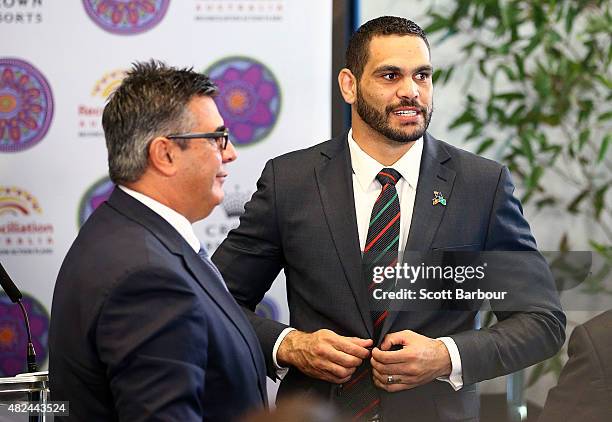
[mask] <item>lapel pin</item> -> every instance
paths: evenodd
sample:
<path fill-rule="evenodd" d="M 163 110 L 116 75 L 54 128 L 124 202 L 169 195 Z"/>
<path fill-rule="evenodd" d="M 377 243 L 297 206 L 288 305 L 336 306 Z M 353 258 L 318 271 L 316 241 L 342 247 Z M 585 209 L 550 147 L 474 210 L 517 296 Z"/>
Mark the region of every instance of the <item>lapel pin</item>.
<path fill-rule="evenodd" d="M 446 206 L 447 201 L 446 200 L 443 195 L 442 192 L 434 191 L 434 197 L 432 201 L 432 205 L 437 205 L 438 203 L 442 205 L 442 206 Z"/>

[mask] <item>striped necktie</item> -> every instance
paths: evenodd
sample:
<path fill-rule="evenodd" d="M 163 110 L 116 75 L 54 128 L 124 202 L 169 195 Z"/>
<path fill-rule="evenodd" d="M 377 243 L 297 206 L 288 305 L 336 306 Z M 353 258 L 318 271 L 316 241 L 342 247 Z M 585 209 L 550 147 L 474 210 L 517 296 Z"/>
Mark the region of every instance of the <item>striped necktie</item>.
<path fill-rule="evenodd" d="M 374 288 L 382 288 L 386 290 L 393 288 L 392 281 L 388 280 L 379 285 L 373 283 L 372 271 L 374 266 L 394 265 L 397 260 L 400 225 L 400 211 L 398 195 L 395 185 L 401 176 L 397 171 L 391 168 L 383 168 L 376 177 L 382 187 L 381 191 L 373 207 L 363 257 L 363 269 L 364 279 L 368 285 L 368 294 L 371 313 L 374 325 L 374 342 L 378 344 L 382 326 L 388 312 L 388 304 L 382 301 L 375 301 L 372 294 Z M 366 359 L 353 375 L 351 379 L 338 390 L 339 402 L 346 412 L 350 416 L 352 421 L 380 421 L 380 396 L 372 381 L 372 370 L 369 359 Z"/>
<path fill-rule="evenodd" d="M 388 315 L 389 301 L 375 300 L 373 293 L 374 289 L 391 290 L 395 285 L 395 279 L 386 279 L 379 283 L 373 283 L 373 271 L 374 267 L 394 266 L 397 262 L 400 232 L 400 206 L 396 184 L 401 178 L 401 174 L 392 168 L 383 168 L 376 177 L 382 187 L 381 191 L 373 207 L 369 224 L 368 232 L 363 253 L 363 260 L 364 278 L 367 285 L 368 294 L 374 329 L 374 335 L 373 339 L 376 345 L 381 341 L 380 334 L 385 319 Z"/>

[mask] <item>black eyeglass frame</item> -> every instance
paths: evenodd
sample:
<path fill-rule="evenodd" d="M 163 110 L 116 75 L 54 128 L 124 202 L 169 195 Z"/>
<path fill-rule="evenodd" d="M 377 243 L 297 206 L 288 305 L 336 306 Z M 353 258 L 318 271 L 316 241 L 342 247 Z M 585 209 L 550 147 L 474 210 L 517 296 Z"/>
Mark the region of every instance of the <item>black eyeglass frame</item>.
<path fill-rule="evenodd" d="M 229 133 L 226 129 L 225 131 L 219 131 L 204 133 L 193 133 L 175 134 L 167 135 L 166 138 L 171 139 L 201 139 L 199 138 L 208 139 L 216 139 L 214 140 L 223 139 L 220 144 L 217 140 L 217 144 L 221 150 L 226 150 L 229 139 Z"/>

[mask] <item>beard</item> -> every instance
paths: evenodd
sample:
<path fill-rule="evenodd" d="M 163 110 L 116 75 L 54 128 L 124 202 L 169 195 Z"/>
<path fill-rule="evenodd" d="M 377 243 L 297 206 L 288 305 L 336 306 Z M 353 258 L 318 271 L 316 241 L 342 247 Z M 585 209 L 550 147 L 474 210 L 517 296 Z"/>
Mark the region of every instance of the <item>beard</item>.
<path fill-rule="evenodd" d="M 386 106 L 384 113 L 375 108 L 363 98 L 363 96 L 357 90 L 356 110 L 361 119 L 374 130 L 389 139 L 399 143 L 408 143 L 416 141 L 424 135 L 429 125 L 433 112 L 433 101 L 429 108 L 423 107 L 415 100 L 411 100 L 405 99 L 397 104 Z M 405 125 L 406 130 L 395 128 L 390 125 L 389 120 L 389 114 L 399 107 L 416 107 L 424 118 L 424 122 L 418 125 L 409 132 L 405 132 L 414 124 Z"/>

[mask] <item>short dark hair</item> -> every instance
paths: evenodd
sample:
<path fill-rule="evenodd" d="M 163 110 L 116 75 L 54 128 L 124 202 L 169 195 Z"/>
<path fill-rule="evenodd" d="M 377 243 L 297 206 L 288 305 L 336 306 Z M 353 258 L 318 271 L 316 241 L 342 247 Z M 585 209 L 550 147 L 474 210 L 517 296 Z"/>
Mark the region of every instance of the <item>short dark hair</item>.
<path fill-rule="evenodd" d="M 354 33 L 349 42 L 345 57 L 346 61 L 346 66 L 359 81 L 361 77 L 369 55 L 369 44 L 373 37 L 378 36 L 401 35 L 408 35 L 417 36 L 423 39 L 429 51 L 430 48 L 429 43 L 422 28 L 412 21 L 401 17 L 389 16 L 385 16 L 376 18 L 365 23 Z"/>
<path fill-rule="evenodd" d="M 148 164 L 148 148 L 150 141 L 156 137 L 179 132 L 188 132 L 194 124 L 193 117 L 187 106 L 191 99 L 197 96 L 216 96 L 219 88 L 205 75 L 196 72 L 191 68 L 174 68 L 156 60 L 145 62 L 136 62 L 115 92 L 111 94 L 110 99 L 104 109 L 102 120 L 108 153 L 109 176 L 114 183 L 119 184 L 137 181 L 143 174 Z"/>

